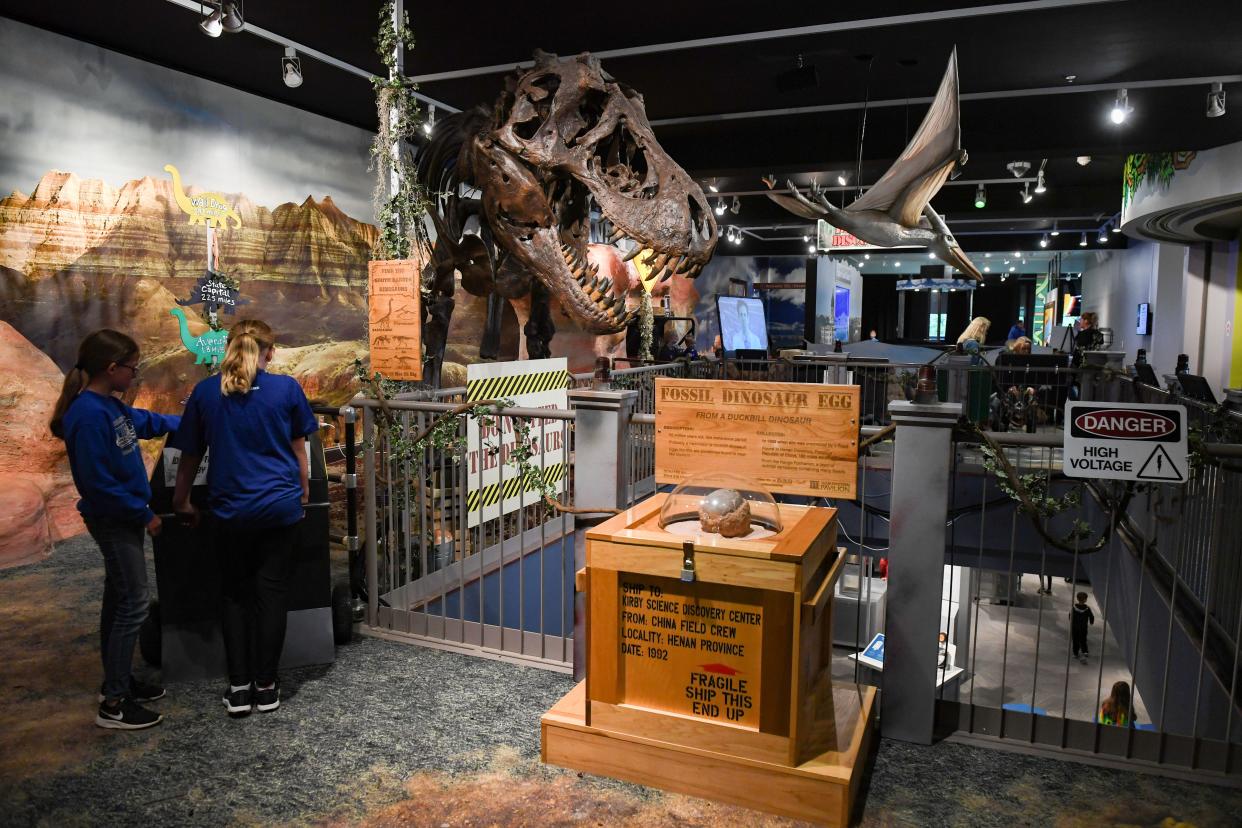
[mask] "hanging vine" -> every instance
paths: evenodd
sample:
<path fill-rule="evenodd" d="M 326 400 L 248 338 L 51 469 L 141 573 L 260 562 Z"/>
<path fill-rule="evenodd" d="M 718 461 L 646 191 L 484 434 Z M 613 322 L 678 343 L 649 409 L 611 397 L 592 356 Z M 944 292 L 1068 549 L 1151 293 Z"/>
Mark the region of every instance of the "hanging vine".
<path fill-rule="evenodd" d="M 431 200 L 413 172 L 414 160 L 409 147 L 417 132 L 421 114 L 415 85 L 397 71 L 397 48 L 411 49 L 415 39 L 406 13 L 398 27 L 394 21 L 393 2 L 389 0 L 381 5 L 376 45 L 377 54 L 389 71 L 389 77 L 372 76 L 377 108 L 377 133 L 371 149 L 372 170 L 376 173 L 376 185 L 373 192 L 373 204 L 380 233 L 373 256 L 379 259 L 409 259 L 431 250 L 424 219 Z"/>

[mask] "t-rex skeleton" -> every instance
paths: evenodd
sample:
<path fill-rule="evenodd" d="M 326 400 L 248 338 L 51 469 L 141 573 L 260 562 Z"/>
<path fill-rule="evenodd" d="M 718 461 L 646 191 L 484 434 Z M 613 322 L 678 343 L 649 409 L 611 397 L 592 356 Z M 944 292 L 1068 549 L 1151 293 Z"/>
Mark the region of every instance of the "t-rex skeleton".
<path fill-rule="evenodd" d="M 655 284 L 677 274 L 694 278 L 710 258 L 719 236 L 712 212 L 698 184 L 662 150 L 647 120 L 641 95 L 604 73 L 597 59 L 586 53 L 564 60 L 537 50 L 533 67 L 510 76 L 491 112 L 481 106 L 440 120 L 418 163 L 419 177 L 436 202 L 431 215 L 437 236 L 424 280 L 431 286 L 424 327 L 429 379 L 437 381 L 453 306 L 454 272 L 461 272 L 462 285 L 471 294 L 489 297 L 488 324 L 480 354 L 486 359 L 497 356 L 503 300 L 530 307 L 523 331 L 531 358 L 547 356 L 554 329 L 547 301 L 552 295 L 585 330 L 602 335 L 623 330 L 637 312 L 626 308 L 623 292 L 587 258 L 592 219 L 604 232 L 607 242 L 627 250 L 626 259 L 638 256 L 656 275 Z"/>

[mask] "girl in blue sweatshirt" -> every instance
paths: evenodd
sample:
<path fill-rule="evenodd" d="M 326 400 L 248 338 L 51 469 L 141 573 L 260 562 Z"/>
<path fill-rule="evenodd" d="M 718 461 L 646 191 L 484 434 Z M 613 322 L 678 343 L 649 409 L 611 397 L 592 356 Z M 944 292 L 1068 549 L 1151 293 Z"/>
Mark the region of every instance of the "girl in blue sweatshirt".
<path fill-rule="evenodd" d="M 139 349 L 133 338 L 106 328 L 91 334 L 80 344 L 76 365 L 68 372 L 50 424 L 53 435 L 64 440 L 74 481 L 81 497 L 78 507 L 89 531 L 103 554 L 106 577 L 102 604 L 100 634 L 104 679 L 95 723 L 103 728 L 131 730 L 155 726 L 163 717 L 139 705 L 163 697 L 165 689 L 136 680 L 131 673 L 133 653 L 140 627 L 147 615 L 149 598 L 143 532 L 158 535 L 162 523 L 149 507 L 151 492 L 138 440 L 155 438 L 177 430 L 179 418 L 127 407 L 116 395 L 129 389 L 138 374 Z"/>

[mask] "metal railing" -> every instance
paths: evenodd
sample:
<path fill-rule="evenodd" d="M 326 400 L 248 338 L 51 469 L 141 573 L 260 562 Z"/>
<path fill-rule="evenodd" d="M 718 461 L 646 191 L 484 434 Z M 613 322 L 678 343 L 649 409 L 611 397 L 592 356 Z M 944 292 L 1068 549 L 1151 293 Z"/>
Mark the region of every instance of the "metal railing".
<path fill-rule="evenodd" d="M 500 451 L 495 429 L 488 436 L 486 423 L 470 437 L 466 414 L 451 414 L 455 405 L 443 402 L 402 400 L 378 401 L 359 397 L 353 403 L 363 410 L 366 441 L 366 560 L 369 627 L 376 630 L 436 645 L 567 669 L 572 664 L 573 586 L 573 517 L 545 504 L 538 483 L 522 477 L 516 465 Z M 536 449 L 530 463 L 558 482 L 555 488 L 572 492 L 573 411 L 511 408 L 497 411 L 491 423 L 501 434 L 523 429 Z M 554 455 L 562 474 L 547 471 L 544 454 Z M 483 485 L 484 470 L 495 470 L 496 482 Z M 419 440 L 439 420 L 434 437 Z"/>
<path fill-rule="evenodd" d="M 1240 473 L 1205 464 L 1195 465 L 1185 486 L 1146 483 L 1127 499 L 1123 483 L 1072 480 L 1062 475 L 1059 435 L 996 435 L 1018 474 L 1046 477 L 1051 497 L 1076 495 L 1078 502 L 1045 522 L 1049 533 L 1070 551 L 1044 541 L 986 466 L 978 444 L 965 436 L 955 444 L 945 565 L 950 576 L 941 631 L 955 646 L 960 677 L 937 690 L 937 727 L 941 733 L 1017 742 L 1035 749 L 1124 760 L 1181 772 L 1206 770 L 1225 778 L 1242 779 L 1231 743 L 1242 740 L 1236 708 L 1242 611 L 1239 525 L 1236 504 L 1242 503 Z M 1094 617 L 1084 641 L 1075 642 L 1071 620 L 1079 592 Z M 1128 715 L 1117 717 L 1113 695 L 1129 691 Z M 1078 520 L 1091 528 L 1088 536 L 1065 540 Z M 1242 446 L 1215 446 L 1208 451 L 1231 456 Z M 1093 541 L 1106 537 L 1108 541 L 1095 550 Z"/>

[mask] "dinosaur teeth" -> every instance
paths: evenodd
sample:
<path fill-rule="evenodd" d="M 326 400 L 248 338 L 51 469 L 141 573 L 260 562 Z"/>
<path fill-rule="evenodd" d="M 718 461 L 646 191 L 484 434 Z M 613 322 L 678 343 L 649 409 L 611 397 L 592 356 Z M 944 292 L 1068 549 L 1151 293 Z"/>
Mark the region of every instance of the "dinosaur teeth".
<path fill-rule="evenodd" d="M 639 246 L 635 246 L 632 250 L 623 257 L 623 261 L 629 262 L 636 257 L 641 253 L 644 252 L 644 248 Z"/>

